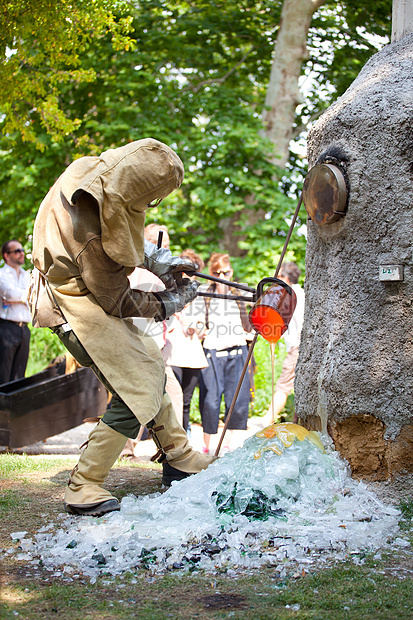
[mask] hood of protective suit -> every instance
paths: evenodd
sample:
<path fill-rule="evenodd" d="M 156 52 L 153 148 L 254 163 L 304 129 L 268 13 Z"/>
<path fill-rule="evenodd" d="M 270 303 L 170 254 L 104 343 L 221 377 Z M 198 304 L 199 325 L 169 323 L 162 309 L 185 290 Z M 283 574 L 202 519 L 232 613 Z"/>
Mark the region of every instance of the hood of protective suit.
<path fill-rule="evenodd" d="M 115 149 L 106 150 L 98 157 L 82 157 L 71 164 L 60 178 L 62 192 L 69 203 L 75 204 L 82 190 L 92 195 L 98 203 L 102 233 L 101 239 L 104 250 L 117 263 L 127 267 L 134 267 L 143 263 L 144 251 L 144 232 L 145 212 L 151 202 L 165 198 L 182 184 L 184 173 L 183 165 L 180 159 L 170 147 L 152 138 L 145 138 Z"/>

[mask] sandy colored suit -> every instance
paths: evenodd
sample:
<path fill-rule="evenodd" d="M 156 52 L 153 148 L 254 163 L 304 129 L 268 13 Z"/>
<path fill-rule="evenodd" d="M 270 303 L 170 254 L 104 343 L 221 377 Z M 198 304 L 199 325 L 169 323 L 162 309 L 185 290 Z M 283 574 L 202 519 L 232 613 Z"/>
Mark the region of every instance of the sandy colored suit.
<path fill-rule="evenodd" d="M 35 282 L 37 309 L 32 309 L 34 326 L 51 327 L 67 322 L 99 369 L 142 424 L 149 422 L 159 411 L 163 395 L 165 367 L 162 357 L 154 340 L 139 330 L 128 320 L 119 320 L 131 316 L 160 317 L 162 312 L 161 304 L 154 294 L 130 289 L 128 278 L 134 267 L 142 265 L 144 256 L 143 227 L 147 205 L 152 201 L 163 198 L 180 185 L 183 175 L 182 162 L 171 149 L 153 139 L 144 139 L 104 153 L 99 157 L 84 157 L 70 165 L 56 182 L 43 201 L 36 219 L 34 230 L 33 259 L 35 267 L 46 276 L 49 288 L 42 290 L 40 278 Z"/>

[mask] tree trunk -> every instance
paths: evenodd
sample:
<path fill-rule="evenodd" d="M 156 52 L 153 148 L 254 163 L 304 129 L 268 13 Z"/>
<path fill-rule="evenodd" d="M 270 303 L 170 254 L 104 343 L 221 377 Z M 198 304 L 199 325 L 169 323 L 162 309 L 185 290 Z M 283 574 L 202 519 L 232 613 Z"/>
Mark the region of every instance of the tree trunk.
<path fill-rule="evenodd" d="M 228 218 L 224 218 L 220 220 L 220 226 L 223 231 L 223 236 L 220 243 L 220 250 L 228 253 L 234 257 L 240 257 L 246 255 L 248 250 L 239 248 L 239 241 L 245 239 L 245 235 L 241 226 L 237 223 L 241 214 L 236 213 Z M 247 196 L 244 200 L 245 204 L 245 208 L 248 212 L 248 226 L 252 227 L 265 217 L 265 213 L 263 209 L 251 208 L 255 200 L 254 196 Z"/>
<path fill-rule="evenodd" d="M 316 10 L 326 2 L 326 0 L 284 0 L 279 30 L 275 47 L 275 54 L 272 66 L 263 115 L 264 135 L 269 138 L 274 145 L 274 152 L 273 163 L 281 168 L 285 167 L 289 154 L 289 146 L 292 136 L 295 110 L 301 99 L 298 83 L 301 72 L 302 63 L 307 57 L 307 39 L 312 17 Z"/>
<path fill-rule="evenodd" d="M 411 0 L 393 0 L 392 23 L 392 42 L 398 41 L 408 34 L 413 32 L 413 6 Z"/>
<path fill-rule="evenodd" d="M 301 99 L 298 82 L 301 74 L 302 63 L 307 57 L 307 39 L 312 17 L 318 8 L 324 4 L 327 0 L 284 0 L 272 67 L 266 96 L 265 107 L 262 117 L 264 126 L 263 134 L 271 140 L 274 146 L 273 164 L 284 169 L 289 156 L 289 145 L 292 138 L 295 110 Z M 222 248 L 232 256 L 243 256 L 247 251 L 239 249 L 239 241 L 243 239 L 242 230 L 238 224 L 239 214 L 235 214 L 231 217 L 221 220 L 220 225 L 224 232 L 222 243 Z M 264 217 L 264 212 L 248 207 L 254 204 L 255 200 L 254 196 L 247 196 L 245 200 L 245 206 L 248 211 L 248 225 L 252 226 L 260 219 Z"/>

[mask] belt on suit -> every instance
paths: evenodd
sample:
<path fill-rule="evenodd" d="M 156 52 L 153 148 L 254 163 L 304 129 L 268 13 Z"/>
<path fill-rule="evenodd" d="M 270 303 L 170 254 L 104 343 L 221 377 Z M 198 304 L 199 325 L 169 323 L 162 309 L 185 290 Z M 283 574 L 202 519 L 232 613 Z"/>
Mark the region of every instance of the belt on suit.
<path fill-rule="evenodd" d="M 65 332 L 72 331 L 72 329 L 69 323 L 65 323 L 57 326 L 50 327 L 51 331 L 57 334 L 57 335 L 62 332 Z"/>
<path fill-rule="evenodd" d="M 13 321 L 6 319 L 4 319 L 0 318 L 0 321 L 3 322 L 19 326 L 20 327 L 27 326 L 27 323 L 22 321 L 18 322 L 17 321 Z"/>

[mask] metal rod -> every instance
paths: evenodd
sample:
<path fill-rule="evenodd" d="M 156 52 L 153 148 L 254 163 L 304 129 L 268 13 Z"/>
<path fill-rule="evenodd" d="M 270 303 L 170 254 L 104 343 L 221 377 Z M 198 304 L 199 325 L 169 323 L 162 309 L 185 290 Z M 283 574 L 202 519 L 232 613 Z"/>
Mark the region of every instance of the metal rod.
<path fill-rule="evenodd" d="M 162 246 L 163 236 L 164 231 L 161 228 L 158 233 L 157 247 L 159 250 Z"/>
<path fill-rule="evenodd" d="M 203 278 L 215 282 L 224 284 L 230 287 L 235 288 L 249 292 L 256 293 L 256 289 L 250 287 L 246 285 L 235 282 L 229 281 L 210 275 L 199 272 L 190 272 L 189 275 Z"/>
<path fill-rule="evenodd" d="M 274 276 L 277 279 L 287 248 L 288 244 L 290 240 L 292 233 L 303 199 L 303 195 L 301 194 L 289 229 L 283 248 Z"/>
<path fill-rule="evenodd" d="M 258 336 L 258 332 L 256 332 L 253 339 L 250 344 L 247 357 L 243 367 L 242 372 L 235 391 L 231 405 L 227 415 L 220 439 L 218 445 L 216 449 L 215 456 L 218 456 L 226 431 L 234 409 L 244 378 L 248 368 L 248 365 L 252 356 L 253 352 Z"/>
<path fill-rule="evenodd" d="M 196 296 L 206 297 L 210 297 L 215 298 L 232 300 L 237 301 L 243 301 L 247 303 L 253 303 L 257 300 L 255 296 L 248 297 L 250 296 L 234 295 L 228 295 L 209 292 L 198 291 Z"/>
<path fill-rule="evenodd" d="M 223 440 L 232 414 L 241 388 L 242 383 L 246 373 L 259 334 L 257 331 L 249 347 L 248 355 L 243 367 L 240 379 L 239 379 L 236 390 L 229 409 L 218 445 L 216 449 L 215 456 L 218 456 L 220 451 Z M 277 279 L 287 248 L 302 202 L 302 194 L 301 194 L 284 244 L 277 267 L 273 276 Z"/>

